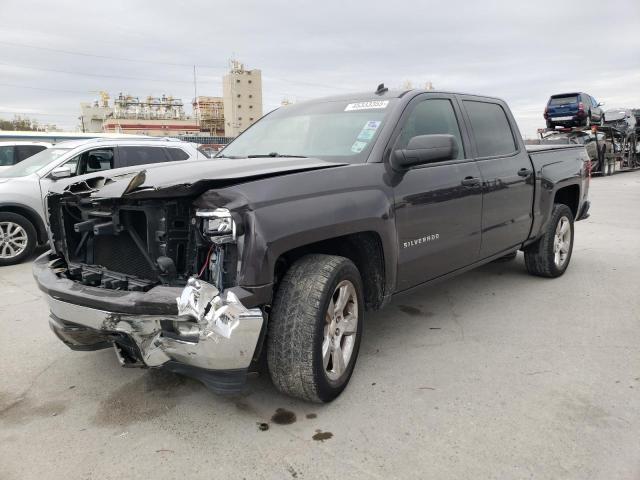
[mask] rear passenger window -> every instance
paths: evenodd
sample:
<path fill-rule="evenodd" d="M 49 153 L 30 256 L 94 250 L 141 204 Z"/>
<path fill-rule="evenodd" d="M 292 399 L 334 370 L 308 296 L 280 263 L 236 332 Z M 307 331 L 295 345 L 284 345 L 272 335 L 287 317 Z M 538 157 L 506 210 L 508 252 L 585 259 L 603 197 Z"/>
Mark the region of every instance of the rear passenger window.
<path fill-rule="evenodd" d="M 163 148 L 159 147 L 133 146 L 125 146 L 121 147 L 118 147 L 119 163 L 121 167 L 133 166 L 165 162 L 168 160 Z"/>
<path fill-rule="evenodd" d="M 514 153 L 517 149 L 515 141 L 506 115 L 502 107 L 498 104 L 465 100 L 464 104 L 469 115 L 470 120 L 473 133 L 476 143 L 479 157 L 492 157 Z"/>
<path fill-rule="evenodd" d="M 47 148 L 41 145 L 24 145 L 16 147 L 16 162 L 20 162 L 25 159 Z"/>
<path fill-rule="evenodd" d="M 185 160 L 189 158 L 189 156 L 186 152 L 179 148 L 165 148 L 168 153 L 172 161 L 176 161 Z"/>
<path fill-rule="evenodd" d="M 452 105 L 450 100 L 446 99 L 427 99 L 416 105 L 409 115 L 396 144 L 396 148 L 405 148 L 408 144 L 411 138 L 422 135 L 439 134 L 449 134 L 453 136 L 458 146 L 458 154 L 457 159 L 464 159 L 464 151 L 457 119 Z"/>
<path fill-rule="evenodd" d="M 0 166 L 9 166 L 14 165 L 14 146 L 8 146 L 0 146 Z"/>

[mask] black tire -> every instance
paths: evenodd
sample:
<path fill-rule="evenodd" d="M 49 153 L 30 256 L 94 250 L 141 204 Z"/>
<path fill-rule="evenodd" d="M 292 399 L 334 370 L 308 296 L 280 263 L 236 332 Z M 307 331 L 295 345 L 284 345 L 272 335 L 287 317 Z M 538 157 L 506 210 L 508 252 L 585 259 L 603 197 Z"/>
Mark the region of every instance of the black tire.
<path fill-rule="evenodd" d="M 605 176 L 607 171 L 606 145 L 604 146 L 599 150 L 599 154 L 600 172 L 602 176 Z"/>
<path fill-rule="evenodd" d="M 533 275 L 551 278 L 559 277 L 565 272 L 570 262 L 574 240 L 574 217 L 570 208 L 563 204 L 554 204 L 552 214 L 545 233 L 539 240 L 525 249 L 525 264 L 528 272 Z M 555 257 L 554 240 L 559 223 L 564 218 L 568 218 L 570 229 L 570 245 L 564 261 L 559 267 L 555 261 Z"/>
<path fill-rule="evenodd" d="M 329 255 L 311 254 L 301 258 L 290 267 L 278 287 L 269 321 L 267 343 L 267 358 L 270 375 L 274 384 L 278 390 L 289 395 L 313 402 L 329 402 L 338 396 L 345 388 L 352 374 L 357 358 L 363 326 L 364 306 L 362 282 L 359 272 L 353 263 L 347 258 Z M 350 282 L 354 287 L 357 300 L 357 328 L 351 356 L 341 376 L 335 380 L 330 379 L 323 364 L 322 347 L 328 307 L 337 286 L 344 281 Z"/>
<path fill-rule="evenodd" d="M 551 121 L 547 120 L 546 123 L 548 129 L 553 129 L 554 127 L 554 125 Z"/>
<path fill-rule="evenodd" d="M 14 265 L 20 263 L 31 256 L 35 249 L 37 244 L 37 235 L 35 227 L 33 225 L 28 219 L 21 215 L 9 212 L 0 212 L 0 224 L 7 222 L 18 225 L 23 229 L 26 234 L 27 240 L 26 247 L 18 254 L 9 258 L 0 257 L 0 266 Z M 3 241 L 0 239 L 0 255 L 2 255 L 5 251 Z"/>

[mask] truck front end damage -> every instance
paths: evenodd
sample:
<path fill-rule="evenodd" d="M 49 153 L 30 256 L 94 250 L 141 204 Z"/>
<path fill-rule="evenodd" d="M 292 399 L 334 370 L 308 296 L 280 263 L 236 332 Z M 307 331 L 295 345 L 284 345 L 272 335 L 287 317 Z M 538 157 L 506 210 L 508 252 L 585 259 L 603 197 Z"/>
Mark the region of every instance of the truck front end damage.
<path fill-rule="evenodd" d="M 252 292 L 237 285 L 242 231 L 229 208 L 195 208 L 193 195 L 170 198 L 128 197 L 126 189 L 119 197 L 105 198 L 96 193 L 109 182 L 97 178 L 93 183 L 83 182 L 69 186 L 64 192 L 51 194 L 47 198 L 51 235 L 52 251 L 40 257 L 34 264 L 34 275 L 39 286 L 47 295 L 51 312 L 50 325 L 55 334 L 73 350 L 94 350 L 113 347 L 121 364 L 126 367 L 161 367 L 197 378 L 215 391 L 228 392 L 241 389 L 250 366 L 258 354 L 265 325 L 263 312 L 252 300 Z"/>

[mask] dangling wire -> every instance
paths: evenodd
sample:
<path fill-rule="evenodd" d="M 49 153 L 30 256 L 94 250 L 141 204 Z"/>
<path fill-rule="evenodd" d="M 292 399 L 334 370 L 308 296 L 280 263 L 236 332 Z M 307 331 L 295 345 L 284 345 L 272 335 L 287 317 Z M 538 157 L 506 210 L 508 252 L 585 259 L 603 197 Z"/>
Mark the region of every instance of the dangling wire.
<path fill-rule="evenodd" d="M 197 276 L 197 278 L 201 278 L 201 277 L 209 263 L 212 252 L 214 248 L 214 245 L 212 244 L 209 249 L 206 258 L 205 262 L 202 266 L 202 267 Z"/>

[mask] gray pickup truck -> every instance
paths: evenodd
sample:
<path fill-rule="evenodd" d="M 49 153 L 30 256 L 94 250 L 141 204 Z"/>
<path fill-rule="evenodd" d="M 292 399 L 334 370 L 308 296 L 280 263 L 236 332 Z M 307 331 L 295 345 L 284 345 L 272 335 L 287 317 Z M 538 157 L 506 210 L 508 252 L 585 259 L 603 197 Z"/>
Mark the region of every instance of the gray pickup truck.
<path fill-rule="evenodd" d="M 329 402 L 341 393 L 352 375 L 365 326 L 365 310 L 381 309 L 394 295 L 446 279 L 483 264 L 524 251 L 526 267 L 531 274 L 546 277 L 561 276 L 571 262 L 575 222 L 589 215 L 587 157 L 584 146 L 563 145 L 526 150 L 509 108 L 501 99 L 461 94 L 418 91 L 391 92 L 381 85 L 376 92 L 328 98 L 284 107 L 270 113 L 237 138 L 213 160 L 107 172 L 79 181 L 57 182 L 47 200 L 52 250 L 36 260 L 33 273 L 51 308 L 50 325 L 58 337 L 73 350 L 114 349 L 123 366 L 162 368 L 194 377 L 216 391 L 231 392 L 242 388 L 247 374 L 264 351 L 272 381 L 282 392 L 312 401 Z"/>

